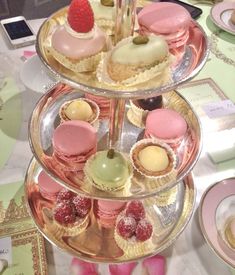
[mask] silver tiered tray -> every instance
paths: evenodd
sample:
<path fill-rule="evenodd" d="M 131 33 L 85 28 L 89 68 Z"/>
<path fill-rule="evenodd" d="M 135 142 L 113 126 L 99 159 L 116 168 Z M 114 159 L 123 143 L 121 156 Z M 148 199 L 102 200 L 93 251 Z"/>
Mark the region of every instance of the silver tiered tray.
<path fill-rule="evenodd" d="M 180 52 L 175 52 L 171 53 L 180 61 L 175 66 L 171 68 L 172 80 L 171 82 L 162 86 L 157 86 L 155 81 L 153 78 L 151 81 L 145 82 L 141 85 L 128 87 L 124 86 L 113 86 L 97 80 L 96 73 L 75 73 L 71 70 L 67 69 L 55 60 L 48 49 L 51 45 L 51 36 L 56 27 L 56 26 L 64 24 L 66 17 L 67 8 L 63 8 L 52 15 L 43 23 L 38 33 L 36 46 L 37 52 L 41 60 L 48 69 L 51 72 L 56 75 L 59 80 L 76 88 L 90 93 L 115 98 L 142 98 L 154 96 L 171 90 L 177 87 L 181 84 L 191 79 L 201 70 L 205 63 L 209 53 L 207 37 L 203 29 L 199 24 L 192 20 L 189 29 L 189 38 L 186 43 L 184 53 Z"/>
<path fill-rule="evenodd" d="M 181 144 L 176 150 L 177 160 L 177 170 L 178 174 L 176 179 L 163 184 L 157 184 L 150 187 L 144 179 L 139 180 L 135 173 L 131 179 L 131 183 L 122 190 L 114 192 L 107 192 L 101 191 L 96 188 L 91 186 L 90 182 L 85 180 L 84 172 L 79 173 L 79 177 L 75 172 L 68 172 L 61 178 L 60 170 L 58 171 L 49 165 L 46 158 L 52 156 L 53 152 L 52 138 L 54 129 L 60 124 L 59 112 L 60 106 L 66 101 L 77 98 L 82 96 L 81 91 L 69 87 L 62 84 L 58 84 L 44 95 L 37 104 L 33 112 L 29 126 L 30 145 L 36 159 L 47 173 L 64 186 L 75 192 L 88 197 L 97 198 L 117 199 L 121 200 L 143 198 L 152 196 L 161 191 L 171 188 L 183 179 L 192 169 L 196 163 L 201 151 L 201 132 L 200 123 L 196 115 L 193 111 L 189 103 L 180 95 L 176 92 L 172 92 L 164 94 L 165 108 L 173 109 L 180 113 L 186 120 L 188 124 L 188 130 Z M 123 153 L 128 154 L 134 143 L 143 138 L 144 130 L 134 126 L 125 118 L 118 148 Z M 98 151 L 108 149 L 108 119 L 99 121 L 98 136 Z M 130 106 L 127 103 L 126 110 L 127 112 Z"/>
<path fill-rule="evenodd" d="M 169 83 L 162 86 L 156 83 L 154 78 L 149 81 L 137 86 L 113 86 L 98 80 L 96 73 L 75 73 L 67 69 L 53 58 L 48 50 L 51 44 L 51 36 L 56 27 L 65 23 L 67 7 L 56 12 L 43 23 L 38 33 L 36 47 L 38 55 L 49 71 L 56 75 L 60 83 L 49 89 L 45 95 L 39 100 L 32 114 L 29 126 L 30 143 L 34 156 L 29 166 L 25 180 L 25 190 L 29 210 L 38 228 L 50 242 L 61 249 L 82 259 L 93 262 L 108 262 L 118 263 L 132 261 L 153 255 L 158 253 L 173 243 L 186 226 L 192 214 L 195 198 L 195 191 L 192 176 L 190 172 L 198 160 L 201 150 L 202 143 L 200 122 L 189 103 L 179 94 L 172 89 L 194 77 L 202 68 L 208 56 L 208 43 L 204 30 L 192 19 L 189 29 L 189 37 L 183 52 L 171 52 L 177 61 L 170 67 L 171 77 Z M 99 120 L 98 135 L 98 151 L 113 148 L 129 157 L 130 148 L 139 140 L 143 138 L 144 130 L 131 124 L 126 116 L 130 107 L 128 99 L 149 98 L 163 94 L 164 102 L 164 108 L 174 109 L 184 117 L 187 122 L 188 128 L 181 144 L 175 149 L 177 165 L 177 178 L 149 186 L 145 178 L 139 179 L 134 171 L 129 184 L 120 191 L 114 192 L 105 192 L 97 189 L 87 182 L 83 171 L 78 173 L 70 172 L 63 176 L 46 161 L 53 155 L 52 137 L 55 128 L 60 124 L 59 111 L 61 105 L 66 101 L 84 96 L 84 92 L 110 98 L 110 118 Z M 89 226 L 85 231 L 73 237 L 56 232 L 53 217 L 53 203 L 43 198 L 39 191 L 37 179 L 38 175 L 43 168 L 51 177 L 63 186 L 81 195 L 94 199 L 119 200 L 129 201 L 136 199 L 141 199 L 153 225 L 153 234 L 151 246 L 146 249 L 139 255 L 130 255 L 117 246 L 114 239 L 114 228 L 108 229 L 101 227 L 91 209 Z M 125 1 L 119 0 L 117 7 L 117 14 L 115 34 L 115 41 L 133 34 L 134 28 L 135 1 Z M 123 35 L 117 39 L 120 30 L 130 25 L 132 26 L 128 35 Z M 120 20 L 118 13 L 124 21 Z"/>
<path fill-rule="evenodd" d="M 116 245 L 114 238 L 114 228 L 108 229 L 102 227 L 98 224 L 94 215 L 91 210 L 90 217 L 90 222 L 88 228 L 83 232 L 73 237 L 59 234 L 54 226 L 52 213 L 53 203 L 43 198 L 40 193 L 37 182 L 38 175 L 42 169 L 33 157 L 28 169 L 25 180 L 25 189 L 28 207 L 29 211 L 35 222 L 38 229 L 44 236 L 51 243 L 62 250 L 87 261 L 94 262 L 118 263 L 137 260 L 160 252 L 172 244 L 184 229 L 191 217 L 194 205 L 196 195 L 192 175 L 188 174 L 178 185 L 168 191 L 144 200 L 143 201 L 147 214 L 153 222 L 153 229 L 152 246 L 142 254 L 133 256 L 127 254 Z"/>

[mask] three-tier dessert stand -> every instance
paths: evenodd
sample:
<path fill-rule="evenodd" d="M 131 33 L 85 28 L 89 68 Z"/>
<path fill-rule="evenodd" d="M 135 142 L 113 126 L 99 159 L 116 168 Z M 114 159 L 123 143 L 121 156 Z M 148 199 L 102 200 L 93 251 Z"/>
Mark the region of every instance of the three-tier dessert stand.
<path fill-rule="evenodd" d="M 47 93 L 42 97 L 36 105 L 29 124 L 30 143 L 34 156 L 29 165 L 25 180 L 25 191 L 29 210 L 38 229 L 48 241 L 59 248 L 82 259 L 93 262 L 119 263 L 136 260 L 156 254 L 171 245 L 185 228 L 192 214 L 194 205 L 196 192 L 191 171 L 198 159 L 201 151 L 202 142 L 200 122 L 189 103 L 178 93 L 174 89 L 195 76 L 201 69 L 205 63 L 208 55 L 208 45 L 206 36 L 203 30 L 197 23 L 193 21 L 189 30 L 189 38 L 183 55 L 177 64 L 172 70 L 172 83 L 155 88 L 154 81 L 150 81 L 141 86 L 135 87 L 113 87 L 98 81 L 95 74 L 77 74 L 66 69 L 55 60 L 46 49 L 53 29 L 59 24 L 63 24 L 67 8 L 63 8 L 54 14 L 44 22 L 39 31 L 37 38 L 37 53 L 45 65 L 58 79 L 58 83 L 48 89 Z M 144 179 L 141 183 L 131 179 L 130 186 L 120 191 L 108 192 L 101 191 L 87 184 L 81 178 L 63 178 L 47 165 L 43 156 L 52 154 L 52 136 L 54 129 L 59 125 L 58 116 L 60 106 L 65 102 L 72 99 L 83 97 L 85 92 L 109 98 L 111 103 L 109 119 L 100 120 L 98 131 L 98 151 L 114 148 L 128 156 L 130 150 L 134 143 L 143 137 L 143 129 L 136 127 L 128 121 L 126 114 L 130 107 L 128 100 L 153 97 L 163 94 L 165 108 L 174 109 L 186 119 L 190 133 L 190 138 L 186 136 L 177 152 L 178 172 L 176 179 L 166 184 L 153 186 L 146 185 Z M 53 203 L 43 198 L 40 194 L 36 178 L 43 168 L 52 178 L 65 187 L 80 195 L 96 199 L 127 201 L 139 199 L 143 202 L 147 213 L 153 222 L 154 230 L 152 240 L 153 246 L 137 256 L 131 256 L 117 246 L 114 239 L 114 228 L 104 228 L 99 225 L 91 210 L 90 223 L 86 230 L 76 236 L 57 236 L 52 229 L 53 218 L 51 212 L 44 209 L 53 209 Z M 126 36 L 132 35 L 135 26 L 134 21 L 136 4 L 132 1 L 120 2 L 116 10 L 119 18 L 116 28 L 115 42 Z M 65 84 L 71 85 L 70 89 Z"/>

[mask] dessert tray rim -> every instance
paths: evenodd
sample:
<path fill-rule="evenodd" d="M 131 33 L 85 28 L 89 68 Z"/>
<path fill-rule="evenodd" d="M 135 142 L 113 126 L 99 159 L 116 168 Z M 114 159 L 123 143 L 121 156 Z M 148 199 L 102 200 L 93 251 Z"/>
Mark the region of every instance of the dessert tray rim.
<path fill-rule="evenodd" d="M 152 253 L 143 256 L 139 256 L 135 258 L 127 259 L 122 259 L 119 261 L 103 261 L 99 258 L 95 259 L 94 257 L 82 257 L 77 254 L 72 248 L 68 249 L 60 247 L 57 243 L 50 239 L 40 226 L 36 221 L 32 212 L 31 208 L 29 204 L 27 189 L 28 183 L 27 185 L 27 180 L 29 173 L 30 169 L 34 169 L 31 167 L 39 164 L 33 156 L 30 162 L 26 173 L 24 183 L 25 181 L 24 188 L 26 199 L 26 206 L 28 211 L 33 219 L 36 226 L 39 231 L 51 244 L 56 246 L 60 250 L 67 253 L 72 253 L 70 254 L 88 262 L 95 263 L 112 263 L 116 264 L 121 263 L 125 263 L 140 260 L 149 257 L 153 256 L 167 248 L 177 239 L 184 230 L 189 222 L 193 214 L 194 206 L 195 208 L 197 190 L 194 181 L 194 177 L 192 173 L 189 173 L 182 181 L 184 185 L 189 187 L 188 193 L 189 195 L 189 201 L 190 209 L 186 211 L 188 212 L 187 215 L 184 215 L 184 220 L 183 225 L 181 221 L 181 227 L 174 237 L 172 238 L 161 247 Z M 176 224 L 177 226 L 182 217 L 182 212 Z M 181 210 L 184 211 L 184 208 Z"/>

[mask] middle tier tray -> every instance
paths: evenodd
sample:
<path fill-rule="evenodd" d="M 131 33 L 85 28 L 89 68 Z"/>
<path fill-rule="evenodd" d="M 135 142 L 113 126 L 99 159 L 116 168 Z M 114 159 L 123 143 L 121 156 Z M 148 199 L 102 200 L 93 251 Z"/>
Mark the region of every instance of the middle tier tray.
<path fill-rule="evenodd" d="M 56 226 L 53 217 L 53 210 L 55 206 L 55 202 L 50 201 L 44 198 L 39 191 L 38 182 L 38 176 L 42 169 L 35 159 L 32 159 L 27 172 L 25 180 L 25 191 L 28 208 L 37 227 L 47 240 L 62 250 L 86 261 L 104 263 L 118 263 L 138 260 L 158 253 L 170 246 L 182 232 L 189 221 L 192 214 L 196 196 L 196 192 L 194 187 L 193 178 L 191 174 L 185 177 L 183 181 L 180 181 L 178 185 L 167 191 L 153 197 L 142 200 L 146 214 L 151 221 L 153 226 L 153 233 L 151 239 L 151 245 L 140 251 L 133 249 L 133 245 L 122 250 L 115 242 L 114 227 L 110 228 L 106 228 L 101 225 L 94 214 L 92 209 L 89 215 L 89 223 L 84 231 L 72 236 L 65 232 L 61 233 L 60 229 Z M 96 200 L 92 200 L 92 205 L 95 205 Z"/>
<path fill-rule="evenodd" d="M 192 169 L 198 160 L 201 150 L 201 132 L 200 123 L 196 115 L 193 111 L 189 103 L 180 95 L 176 92 L 172 92 L 164 94 L 164 108 L 173 109 L 183 116 L 187 123 L 188 129 L 184 138 L 179 147 L 173 149 L 176 156 L 177 165 L 176 167 L 177 177 L 162 183 L 151 183 L 143 177 L 139 177 L 138 173 L 133 169 L 134 172 L 129 183 L 121 191 L 109 192 L 101 191 L 92 185 L 85 175 L 84 171 L 64 173 L 61 169 L 57 169 L 52 161 L 48 161 L 53 154 L 53 146 L 52 142 L 53 132 L 60 123 L 59 111 L 61 106 L 64 102 L 85 96 L 82 92 L 69 87 L 63 84 L 58 84 L 44 95 L 39 101 L 33 111 L 29 127 L 30 137 L 30 144 L 35 157 L 46 172 L 59 183 L 69 189 L 84 196 L 95 198 L 99 198 L 125 200 L 146 198 L 173 187 L 185 177 Z M 144 130 L 131 124 L 127 118 L 127 114 L 130 107 L 129 102 L 126 103 L 126 111 L 122 133 L 117 149 L 129 158 L 129 154 L 133 144 L 142 139 L 144 134 Z M 107 150 L 108 146 L 108 119 L 100 119 L 98 127 L 98 147 L 96 151 Z"/>

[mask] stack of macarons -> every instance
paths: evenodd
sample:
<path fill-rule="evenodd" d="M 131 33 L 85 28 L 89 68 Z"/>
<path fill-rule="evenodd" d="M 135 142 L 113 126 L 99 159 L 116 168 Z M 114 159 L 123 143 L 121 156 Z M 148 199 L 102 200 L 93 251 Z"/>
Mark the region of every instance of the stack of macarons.
<path fill-rule="evenodd" d="M 124 208 L 126 204 L 125 202 L 117 201 L 97 200 L 95 201 L 94 202 L 94 212 L 95 216 L 97 219 L 99 224 L 105 228 L 111 228 L 115 225 L 116 219 L 117 217 Z"/>
<path fill-rule="evenodd" d="M 148 34 L 153 33 L 157 35 L 161 35 L 167 42 L 170 49 L 178 48 L 186 44 L 189 36 L 189 28 L 191 20 L 191 16 L 189 12 L 183 7 L 179 5 L 174 3 L 164 2 L 159 2 L 148 5 L 141 10 L 138 15 L 138 20 L 140 28 L 140 34 Z"/>
<path fill-rule="evenodd" d="M 78 171 L 82 170 L 87 159 L 96 152 L 97 148 L 97 133 L 96 129 L 87 122 L 83 121 L 75 120 L 66 121 L 58 126 L 54 131 L 52 141 L 54 151 L 53 152 L 53 160 L 60 164 L 61 169 L 65 171 Z"/>
<path fill-rule="evenodd" d="M 99 118 L 102 119 L 109 118 L 110 112 L 110 99 L 105 97 L 98 96 L 87 93 L 85 94 L 85 98 L 86 98 L 93 101 L 94 102 L 99 106 L 100 111 Z"/>

